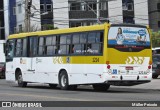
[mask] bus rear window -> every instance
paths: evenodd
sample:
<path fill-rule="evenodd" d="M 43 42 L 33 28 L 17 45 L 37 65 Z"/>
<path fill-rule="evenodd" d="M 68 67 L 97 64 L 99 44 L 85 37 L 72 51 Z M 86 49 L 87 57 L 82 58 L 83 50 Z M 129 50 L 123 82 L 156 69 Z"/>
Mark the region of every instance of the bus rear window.
<path fill-rule="evenodd" d="M 120 26 L 122 27 L 118 26 L 120 27 L 116 26 L 118 27 L 111 27 L 109 30 L 108 41 L 108 45 L 111 46 L 132 46 L 136 47 L 134 46 L 141 47 L 146 47 L 150 46 L 150 38 L 148 30 L 146 28 L 136 27 L 124 27 Z"/>

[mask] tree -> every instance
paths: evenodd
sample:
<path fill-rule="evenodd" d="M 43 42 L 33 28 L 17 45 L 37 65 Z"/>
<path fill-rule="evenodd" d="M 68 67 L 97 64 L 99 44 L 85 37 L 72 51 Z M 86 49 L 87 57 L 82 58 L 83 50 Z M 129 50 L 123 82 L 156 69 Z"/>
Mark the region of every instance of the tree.
<path fill-rule="evenodd" d="M 156 32 L 151 31 L 152 39 L 152 46 L 155 47 L 160 47 L 160 31 Z"/>
<path fill-rule="evenodd" d="M 50 24 L 45 24 L 41 26 L 43 27 L 42 30 L 51 30 L 58 29 L 58 27 L 54 27 L 54 25 Z"/>

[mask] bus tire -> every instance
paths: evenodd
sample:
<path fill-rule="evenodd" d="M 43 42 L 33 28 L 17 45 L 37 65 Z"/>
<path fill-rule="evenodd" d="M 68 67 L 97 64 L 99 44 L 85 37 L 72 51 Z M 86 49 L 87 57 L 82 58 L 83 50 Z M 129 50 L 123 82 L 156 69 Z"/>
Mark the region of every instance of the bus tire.
<path fill-rule="evenodd" d="M 59 85 L 62 90 L 69 90 L 69 84 L 67 72 L 63 70 L 63 71 L 60 72 L 59 77 Z"/>
<path fill-rule="evenodd" d="M 18 82 L 18 86 L 21 87 L 26 87 L 27 86 L 27 82 L 24 82 L 23 79 L 21 71 L 18 71 L 17 75 L 18 74 L 17 80 Z"/>
<path fill-rule="evenodd" d="M 49 84 L 50 88 L 56 88 L 57 86 L 57 84 Z"/>
<path fill-rule="evenodd" d="M 94 84 L 92 85 L 94 89 L 94 90 L 99 91 L 107 91 L 110 87 L 110 85 L 108 84 Z"/>

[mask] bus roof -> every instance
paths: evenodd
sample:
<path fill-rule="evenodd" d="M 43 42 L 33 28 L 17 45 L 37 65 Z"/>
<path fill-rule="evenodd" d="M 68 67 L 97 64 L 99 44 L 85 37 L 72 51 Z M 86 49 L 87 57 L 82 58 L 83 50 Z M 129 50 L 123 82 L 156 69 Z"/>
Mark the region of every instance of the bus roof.
<path fill-rule="evenodd" d="M 112 27 L 117 26 L 122 26 L 126 27 L 124 26 L 129 27 L 137 27 L 144 28 L 148 28 L 148 27 L 144 25 L 134 24 L 111 24 Z"/>
<path fill-rule="evenodd" d="M 104 30 L 106 26 L 110 26 L 111 25 L 106 23 L 102 25 L 98 25 L 86 26 L 79 27 L 69 28 L 60 29 L 50 30 L 42 31 L 32 32 L 26 33 L 14 34 L 9 36 L 8 39 L 21 38 L 23 38 L 29 36 L 40 36 L 45 35 L 43 36 L 47 35 L 51 35 L 62 34 L 72 33 L 77 32 L 85 32 L 90 31 L 94 30 L 92 31 L 97 30 Z"/>
<path fill-rule="evenodd" d="M 136 27 L 140 27 L 147 28 L 147 26 L 140 25 L 134 24 L 111 24 L 111 25 L 107 23 L 103 23 L 105 24 L 97 25 L 87 26 L 83 26 L 71 28 L 58 29 L 52 30 L 41 31 L 33 32 L 26 33 L 14 34 L 9 36 L 8 39 L 21 38 L 23 38 L 29 36 L 42 36 L 49 35 L 64 34 L 70 33 L 83 32 L 91 31 L 94 30 L 92 31 L 97 30 L 103 30 L 106 28 L 104 27 L 111 26 L 125 26 Z"/>

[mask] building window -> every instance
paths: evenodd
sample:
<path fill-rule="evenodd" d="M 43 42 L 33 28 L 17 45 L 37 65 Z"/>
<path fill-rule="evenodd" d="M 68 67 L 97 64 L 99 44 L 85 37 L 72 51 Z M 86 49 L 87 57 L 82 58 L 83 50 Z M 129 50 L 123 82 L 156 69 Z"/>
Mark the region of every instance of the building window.
<path fill-rule="evenodd" d="M 158 21 L 158 28 L 160 28 L 160 21 Z"/>
<path fill-rule="evenodd" d="M 14 27 L 14 33 L 17 33 L 17 27 Z"/>
<path fill-rule="evenodd" d="M 45 12 L 45 8 L 43 4 L 41 4 L 40 7 L 40 11 L 41 13 Z"/>
<path fill-rule="evenodd" d="M 84 11 L 86 10 L 86 4 L 82 3 L 81 4 L 81 10 Z"/>
<path fill-rule="evenodd" d="M 13 7 L 13 15 L 16 15 L 16 7 Z"/>
<path fill-rule="evenodd" d="M 157 9 L 160 10 L 160 3 L 157 3 Z"/>
<path fill-rule="evenodd" d="M 81 4 L 79 3 L 72 3 L 71 2 L 70 7 L 71 12 L 73 9 L 73 11 L 76 10 L 81 10 Z"/>
<path fill-rule="evenodd" d="M 99 4 L 100 10 L 107 10 L 107 6 L 106 2 L 100 2 Z"/>
<path fill-rule="evenodd" d="M 133 11 L 134 9 L 134 4 L 133 0 L 122 0 L 122 7 L 124 11 Z"/>
<path fill-rule="evenodd" d="M 127 7 L 125 3 L 122 4 L 122 9 L 125 10 L 127 10 Z"/>
<path fill-rule="evenodd" d="M 22 25 L 23 24 L 19 25 L 19 32 L 22 32 Z"/>
<path fill-rule="evenodd" d="M 71 22 L 70 25 L 70 27 L 77 27 L 82 26 L 82 23 L 80 22 Z"/>
<path fill-rule="evenodd" d="M 128 3 L 127 6 L 128 11 L 133 11 L 133 4 L 132 3 Z"/>
<path fill-rule="evenodd" d="M 95 3 L 88 3 L 88 10 L 97 10 L 97 4 Z"/>
<path fill-rule="evenodd" d="M 48 12 L 52 12 L 52 5 L 51 4 L 47 4 L 46 7 L 46 11 Z"/>
<path fill-rule="evenodd" d="M 18 4 L 18 12 L 19 14 L 22 13 L 22 4 Z"/>
<path fill-rule="evenodd" d="M 134 18 L 133 17 L 129 17 L 125 16 L 127 17 L 123 17 L 123 21 L 124 23 L 128 23 L 135 24 Z"/>

